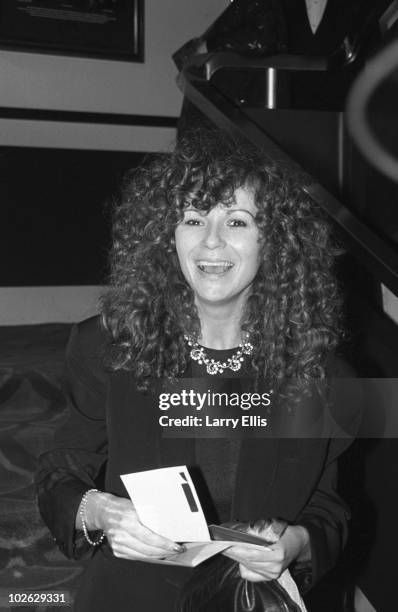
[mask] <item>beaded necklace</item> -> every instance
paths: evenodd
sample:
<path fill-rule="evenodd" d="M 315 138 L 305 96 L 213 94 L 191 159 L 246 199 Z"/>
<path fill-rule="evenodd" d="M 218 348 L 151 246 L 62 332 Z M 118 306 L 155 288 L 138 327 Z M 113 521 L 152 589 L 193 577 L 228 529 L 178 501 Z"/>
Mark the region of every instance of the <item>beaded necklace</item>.
<path fill-rule="evenodd" d="M 225 369 L 229 369 L 233 371 L 239 371 L 246 355 L 251 355 L 254 349 L 253 345 L 248 339 L 251 334 L 247 333 L 246 340 L 240 343 L 235 353 L 224 362 L 215 360 L 207 356 L 204 347 L 200 346 L 197 341 L 190 337 L 184 334 L 184 338 L 191 349 L 190 354 L 191 359 L 206 366 L 206 370 L 208 374 L 213 375 L 224 372 Z"/>

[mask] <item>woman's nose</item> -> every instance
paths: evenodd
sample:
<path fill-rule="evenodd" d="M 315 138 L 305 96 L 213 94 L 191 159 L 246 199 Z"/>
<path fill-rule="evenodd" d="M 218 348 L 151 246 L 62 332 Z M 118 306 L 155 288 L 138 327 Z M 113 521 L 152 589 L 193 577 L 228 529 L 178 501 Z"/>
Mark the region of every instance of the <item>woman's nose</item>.
<path fill-rule="evenodd" d="M 210 249 L 214 249 L 225 245 L 225 242 L 221 225 L 217 222 L 209 221 L 205 229 L 205 234 L 203 238 L 203 242 L 206 247 Z"/>

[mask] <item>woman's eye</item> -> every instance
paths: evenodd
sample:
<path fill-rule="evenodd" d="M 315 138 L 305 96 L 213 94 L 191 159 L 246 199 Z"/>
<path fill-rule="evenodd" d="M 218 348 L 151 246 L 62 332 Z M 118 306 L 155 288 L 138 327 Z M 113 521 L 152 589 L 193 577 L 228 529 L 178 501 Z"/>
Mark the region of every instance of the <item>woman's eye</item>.
<path fill-rule="evenodd" d="M 187 225 L 192 226 L 196 226 L 201 224 L 201 220 L 199 219 L 192 218 L 184 220 L 184 224 Z"/>
<path fill-rule="evenodd" d="M 228 223 L 229 226 L 234 227 L 246 227 L 247 225 L 247 223 L 241 219 L 230 219 Z"/>

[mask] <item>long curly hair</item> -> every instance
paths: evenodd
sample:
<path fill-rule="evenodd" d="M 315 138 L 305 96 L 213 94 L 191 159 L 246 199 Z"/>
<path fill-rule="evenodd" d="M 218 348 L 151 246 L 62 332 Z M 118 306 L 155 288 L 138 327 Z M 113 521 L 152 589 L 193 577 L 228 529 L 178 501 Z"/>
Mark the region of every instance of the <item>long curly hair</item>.
<path fill-rule="evenodd" d="M 249 330 L 254 348 L 251 366 L 257 381 L 264 377 L 273 384 L 291 378 L 304 382 L 312 378 L 324 379 L 326 358 L 339 342 L 341 301 L 333 269 L 336 251 L 327 221 L 319 208 L 306 194 L 294 173 L 279 166 L 246 142 L 230 139 L 220 131 L 200 128 L 184 135 L 172 153 L 155 155 L 125 177 L 120 200 L 114 209 L 113 244 L 110 255 L 110 285 L 102 300 L 102 321 L 111 338 L 106 361 L 111 370 L 131 370 L 141 391 L 147 389 L 152 378 L 164 377 L 173 380 L 186 370 L 189 355 L 183 334 L 200 335 L 200 322 L 195 305 L 193 292 L 181 272 L 175 246 L 175 229 L 188 205 L 207 212 L 219 203 L 231 205 L 237 187 L 246 186 L 252 189 L 257 210 L 256 220 L 261 236 L 261 262 L 251 289 L 241 323 L 242 329 Z"/>

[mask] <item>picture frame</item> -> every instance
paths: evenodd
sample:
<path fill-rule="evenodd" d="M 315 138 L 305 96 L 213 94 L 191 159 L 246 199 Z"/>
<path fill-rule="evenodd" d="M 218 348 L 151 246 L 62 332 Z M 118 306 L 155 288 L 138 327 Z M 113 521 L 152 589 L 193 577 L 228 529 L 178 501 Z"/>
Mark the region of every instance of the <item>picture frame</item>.
<path fill-rule="evenodd" d="M 111 60 L 138 62 L 144 62 L 144 0 L 2 0 L 0 4 L 0 48 L 28 52 L 55 54 Z"/>

